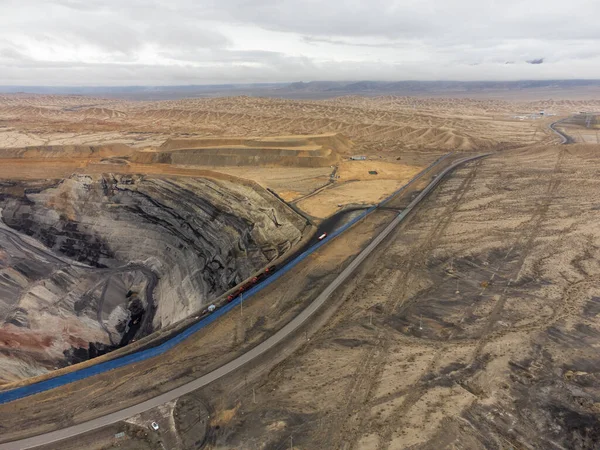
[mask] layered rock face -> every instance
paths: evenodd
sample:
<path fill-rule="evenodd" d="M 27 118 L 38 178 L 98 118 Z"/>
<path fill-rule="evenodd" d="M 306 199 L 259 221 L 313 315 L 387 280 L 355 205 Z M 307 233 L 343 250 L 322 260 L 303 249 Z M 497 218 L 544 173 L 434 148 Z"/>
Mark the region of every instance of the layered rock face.
<path fill-rule="evenodd" d="M 260 188 L 222 180 L 182 178 L 155 178 L 127 175 L 77 175 L 56 182 L 14 183 L 0 185 L 0 322 L 0 381 L 9 381 L 41 373 L 58 366 L 95 356 L 180 320 L 204 307 L 221 294 L 284 253 L 300 240 L 305 221 Z"/>

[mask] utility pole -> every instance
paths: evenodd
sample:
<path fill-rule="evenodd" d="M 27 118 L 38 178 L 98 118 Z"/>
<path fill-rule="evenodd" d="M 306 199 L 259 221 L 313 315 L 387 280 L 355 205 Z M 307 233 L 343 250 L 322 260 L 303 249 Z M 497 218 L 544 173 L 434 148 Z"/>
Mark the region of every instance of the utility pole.
<path fill-rule="evenodd" d="M 422 330 L 422 315 L 420 315 L 420 321 L 419 330 Z"/>
<path fill-rule="evenodd" d="M 290 450 L 293 450 L 293 437 L 294 436 L 290 435 Z"/>
<path fill-rule="evenodd" d="M 253 397 L 253 403 L 256 404 L 255 388 L 252 389 Z"/>
<path fill-rule="evenodd" d="M 240 296 L 240 314 L 242 318 L 243 316 L 243 293 L 241 293 Z"/>
<path fill-rule="evenodd" d="M 369 316 L 370 320 L 370 324 L 372 327 L 372 323 L 373 313 L 371 310 Z"/>

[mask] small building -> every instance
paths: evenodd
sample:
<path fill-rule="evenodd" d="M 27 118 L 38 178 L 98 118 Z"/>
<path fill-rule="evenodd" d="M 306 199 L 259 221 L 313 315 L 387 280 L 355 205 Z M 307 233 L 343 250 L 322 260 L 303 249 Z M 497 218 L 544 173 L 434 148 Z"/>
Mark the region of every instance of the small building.
<path fill-rule="evenodd" d="M 351 156 L 350 159 L 353 160 L 365 160 L 367 159 L 366 156 L 362 155 L 354 155 L 356 156 Z"/>

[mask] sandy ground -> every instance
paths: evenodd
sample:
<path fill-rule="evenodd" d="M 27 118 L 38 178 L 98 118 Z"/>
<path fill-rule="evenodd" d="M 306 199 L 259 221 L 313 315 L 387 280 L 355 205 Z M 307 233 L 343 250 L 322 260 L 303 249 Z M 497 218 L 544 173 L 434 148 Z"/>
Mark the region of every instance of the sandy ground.
<path fill-rule="evenodd" d="M 145 423 L 141 426 L 125 423 L 110 426 L 96 432 L 79 436 L 77 440 L 72 442 L 65 442 L 61 443 L 61 450 L 79 450 L 83 449 L 96 450 L 109 450 L 116 449 L 139 450 L 165 450 L 163 434 L 163 430 L 156 432 L 150 429 L 149 424 Z M 49 450 L 56 447 L 52 445 L 36 447 L 40 450 Z"/>
<path fill-rule="evenodd" d="M 423 449 L 596 448 L 600 433 L 599 342 L 600 286 L 600 240 L 597 172 L 600 168 L 599 146 L 568 145 L 507 152 L 467 166 L 443 183 L 419 209 L 363 266 L 351 283 L 335 295 L 314 323 L 260 363 L 181 399 L 175 409 L 178 438 L 185 449 L 202 442 L 205 448 L 264 448 Z M 349 237 L 317 260 L 326 271 L 340 263 L 345 247 L 355 238 Z M 210 415 L 218 418 L 208 425 L 194 426 L 196 419 Z M 156 409 L 151 417 L 162 417 Z"/>
<path fill-rule="evenodd" d="M 287 167 L 269 160 L 267 166 L 215 166 L 209 162 L 173 163 L 177 167 L 189 170 L 205 169 L 217 171 L 252 180 L 279 193 L 287 201 L 298 201 L 300 207 L 316 218 L 326 217 L 337 210 L 337 205 L 373 203 L 391 193 L 419 167 L 427 165 L 445 152 L 506 148 L 556 140 L 546 128 L 551 118 L 519 120 L 520 115 L 535 113 L 542 109 L 560 114 L 570 113 L 574 109 L 592 109 L 599 102 L 569 101 L 508 102 L 490 99 L 411 98 L 390 96 L 373 98 L 347 97 L 325 100 L 288 100 L 244 97 L 141 102 L 70 96 L 2 95 L 0 99 L 0 149 L 33 146 L 126 144 L 148 156 L 161 149 L 170 151 L 186 147 L 186 142 L 196 142 L 196 146 L 206 147 L 206 139 L 221 138 L 210 145 L 242 144 L 253 136 L 280 136 L 269 139 L 285 147 L 298 138 L 293 135 L 340 134 L 352 141 L 352 145 L 344 145 L 336 150 L 340 157 L 336 183 L 309 200 L 301 201 L 308 195 L 328 184 L 335 162 L 309 168 Z M 23 163 L 4 160 L 0 166 L 0 178 L 62 178 L 76 171 L 80 172 L 99 161 L 74 160 L 72 155 L 67 158 Z M 121 160 L 120 167 L 110 164 L 87 170 L 123 173 L 156 173 L 166 170 L 133 165 Z M 370 158 L 368 163 L 348 162 L 349 156 L 362 154 Z M 377 170 L 379 183 L 361 183 L 371 181 L 367 171 L 372 169 Z M 319 146 L 295 143 L 290 148 L 313 149 Z M 362 182 L 351 187 L 336 185 L 355 180 Z M 138 164 L 145 161 L 133 155 L 129 155 Z"/>
<path fill-rule="evenodd" d="M 251 179 L 263 187 L 273 189 L 287 201 L 291 201 L 297 198 L 308 194 L 328 183 L 333 170 L 330 166 L 325 167 L 311 168 L 296 168 L 274 167 L 267 168 L 257 167 L 212 166 L 207 169 L 228 174 L 241 178 Z"/>
<path fill-rule="evenodd" d="M 397 190 L 424 168 L 374 160 L 362 161 L 345 161 L 340 163 L 337 173 L 339 177 L 335 183 L 331 184 L 326 188 L 297 202 L 298 207 L 312 216 L 318 218 L 326 218 L 333 214 L 345 205 L 355 205 L 374 204 L 382 200 Z M 377 173 L 369 174 L 370 170 Z"/>
<path fill-rule="evenodd" d="M 310 215 L 317 218 L 324 218 L 328 217 L 346 205 L 355 205 L 374 204 L 383 199 L 403 185 L 402 181 L 388 180 L 373 180 L 369 181 L 351 182 L 334 186 L 297 203 L 299 207 Z M 403 181 L 407 181 L 410 177 L 406 177 Z"/>
<path fill-rule="evenodd" d="M 139 173 L 151 175 L 172 175 L 190 177 L 215 176 L 215 173 L 228 174 L 240 179 L 252 180 L 264 187 L 272 189 L 288 202 L 305 198 L 297 203 L 300 208 L 316 218 L 325 218 L 339 210 L 338 205 L 372 204 L 386 197 L 403 185 L 422 169 L 423 167 L 375 161 L 355 162 L 342 162 L 339 170 L 340 178 L 330 185 L 330 176 L 333 170 L 329 167 L 321 168 L 287 168 L 283 167 L 253 168 L 213 166 L 185 166 L 162 164 L 113 164 L 92 159 L 58 158 L 46 159 L 33 158 L 29 159 L 0 159 L 0 179 L 11 180 L 59 179 L 68 177 L 73 173 Z M 369 175 L 368 170 L 377 170 L 378 175 Z M 324 186 L 328 187 L 314 195 L 310 195 Z"/>
<path fill-rule="evenodd" d="M 370 181 L 374 179 L 402 179 L 408 176 L 411 177 L 423 168 L 410 166 L 398 163 L 390 163 L 373 159 L 363 161 L 351 160 L 345 160 L 339 164 L 337 173 L 340 182 L 349 181 Z M 370 174 L 369 171 L 376 171 L 377 175 Z"/>

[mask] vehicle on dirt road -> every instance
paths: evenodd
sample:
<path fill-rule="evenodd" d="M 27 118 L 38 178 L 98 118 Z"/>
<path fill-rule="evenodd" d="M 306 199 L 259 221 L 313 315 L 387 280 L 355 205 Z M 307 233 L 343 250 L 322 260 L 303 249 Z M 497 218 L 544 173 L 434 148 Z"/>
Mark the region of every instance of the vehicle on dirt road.
<path fill-rule="evenodd" d="M 249 281 L 243 285 L 236 291 L 229 295 L 228 294 L 227 301 L 228 303 L 232 301 L 244 292 L 248 290 L 270 275 L 276 270 L 276 266 L 274 265 L 268 267 L 261 273 L 254 277 Z"/>

